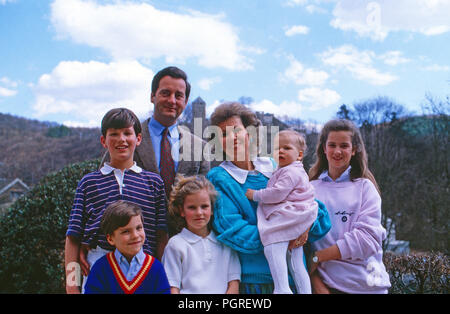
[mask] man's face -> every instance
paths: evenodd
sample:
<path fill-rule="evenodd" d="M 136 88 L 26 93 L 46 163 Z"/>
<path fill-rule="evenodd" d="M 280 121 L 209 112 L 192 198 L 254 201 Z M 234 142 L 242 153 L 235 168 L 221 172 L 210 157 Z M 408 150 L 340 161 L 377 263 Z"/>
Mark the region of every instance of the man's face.
<path fill-rule="evenodd" d="M 188 101 L 186 97 L 186 84 L 184 80 L 180 78 L 173 78 L 169 76 L 165 76 L 160 80 L 158 88 L 155 93 L 151 97 L 151 101 L 154 105 L 154 118 L 160 123 L 165 126 L 169 126 L 174 124 L 185 108 Z"/>

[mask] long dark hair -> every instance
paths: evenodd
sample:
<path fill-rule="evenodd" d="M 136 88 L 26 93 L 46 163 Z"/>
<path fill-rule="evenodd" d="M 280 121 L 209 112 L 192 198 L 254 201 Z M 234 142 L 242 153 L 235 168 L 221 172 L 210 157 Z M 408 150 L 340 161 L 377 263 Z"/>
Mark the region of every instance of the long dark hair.
<path fill-rule="evenodd" d="M 358 178 L 367 178 L 373 183 L 379 194 L 380 191 L 375 179 L 368 167 L 368 159 L 364 143 L 360 131 L 353 122 L 343 119 L 335 119 L 337 120 L 332 120 L 326 123 L 322 129 L 319 137 L 319 141 L 316 148 L 316 161 L 309 171 L 309 176 L 310 180 L 316 180 L 322 172 L 329 169 L 328 161 L 325 154 L 324 149 L 329 133 L 333 131 L 349 131 L 351 134 L 352 146 L 356 153 L 351 158 L 350 163 L 351 167 L 350 174 L 350 179 L 354 180 Z"/>

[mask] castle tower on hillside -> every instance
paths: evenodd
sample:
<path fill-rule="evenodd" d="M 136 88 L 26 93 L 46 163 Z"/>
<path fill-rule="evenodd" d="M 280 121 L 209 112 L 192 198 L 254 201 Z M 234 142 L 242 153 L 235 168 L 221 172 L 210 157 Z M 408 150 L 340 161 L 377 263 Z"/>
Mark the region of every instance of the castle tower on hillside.
<path fill-rule="evenodd" d="M 202 118 L 202 122 L 205 122 L 206 118 L 206 104 L 204 100 L 200 97 L 198 97 L 193 101 L 192 106 L 192 114 L 193 118 Z"/>
<path fill-rule="evenodd" d="M 194 121 L 196 121 L 195 123 L 199 123 L 201 120 L 202 132 L 209 124 L 206 119 L 206 104 L 204 100 L 200 97 L 198 97 L 191 103 L 192 109 L 191 107 L 192 113 L 192 117 L 190 122 L 189 125 L 191 132 L 195 132 L 194 128 Z"/>

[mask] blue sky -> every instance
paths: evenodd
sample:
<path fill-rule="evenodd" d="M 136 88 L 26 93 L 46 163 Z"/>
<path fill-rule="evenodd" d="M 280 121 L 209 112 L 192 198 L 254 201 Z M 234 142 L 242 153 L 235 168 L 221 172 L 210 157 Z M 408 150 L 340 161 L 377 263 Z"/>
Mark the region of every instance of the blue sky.
<path fill-rule="evenodd" d="M 223 101 L 236 100 L 243 96 L 252 97 L 252 109 L 322 123 L 333 117 L 342 103 L 348 104 L 378 96 L 387 96 L 419 115 L 426 93 L 442 99 L 450 93 L 450 0 L 390 0 L 370 1 L 330 0 L 185 0 L 146 1 L 56 0 L 0 0 L 0 112 L 40 120 L 53 121 L 71 126 L 99 126 L 103 114 L 113 107 L 129 107 L 144 119 L 153 108 L 149 97 L 151 79 L 158 70 L 169 65 L 175 65 L 185 70 L 192 85 L 191 101 L 200 96 L 207 102 L 207 114 Z"/>

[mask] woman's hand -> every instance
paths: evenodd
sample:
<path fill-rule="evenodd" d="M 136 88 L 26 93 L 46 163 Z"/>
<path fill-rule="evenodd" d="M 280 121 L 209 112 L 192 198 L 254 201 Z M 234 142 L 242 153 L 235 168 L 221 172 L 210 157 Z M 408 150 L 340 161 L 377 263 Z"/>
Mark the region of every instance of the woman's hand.
<path fill-rule="evenodd" d="M 307 241 L 310 228 L 308 228 L 305 232 L 296 239 L 290 241 L 288 247 L 289 250 L 293 250 L 291 249 L 296 248 L 303 246 Z"/>

